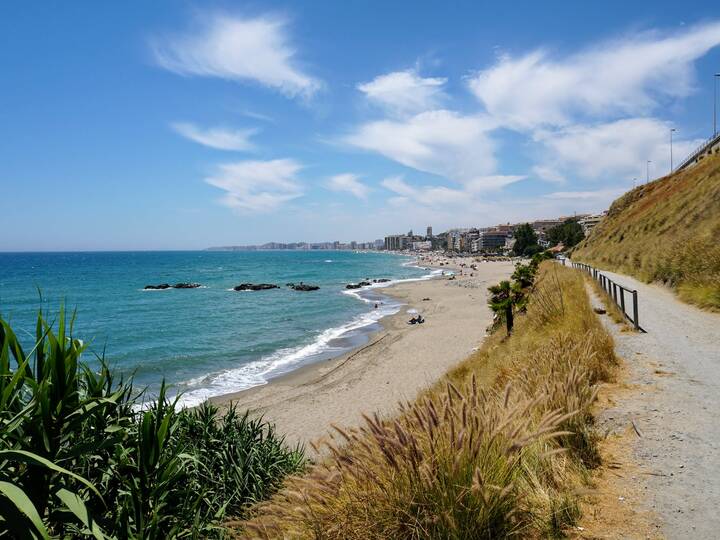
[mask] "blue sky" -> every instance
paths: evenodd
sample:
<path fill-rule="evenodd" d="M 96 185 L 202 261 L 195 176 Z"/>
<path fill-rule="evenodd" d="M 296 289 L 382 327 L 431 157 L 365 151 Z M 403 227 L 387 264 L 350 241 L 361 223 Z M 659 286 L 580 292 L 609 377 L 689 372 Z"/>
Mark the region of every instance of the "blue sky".
<path fill-rule="evenodd" d="M 651 178 L 666 174 L 670 166 L 669 129 L 675 128 L 673 152 L 676 162 L 712 132 L 713 73 L 720 72 L 720 10 L 714 2 L 613 2 L 593 3 L 453 2 L 448 5 L 426 2 L 79 2 L 65 3 L 8 1 L 0 3 L 0 250 L 194 249 L 214 245 L 276 241 L 367 240 L 430 225 L 436 230 L 602 210 L 619 194 L 645 178 L 648 159 Z"/>

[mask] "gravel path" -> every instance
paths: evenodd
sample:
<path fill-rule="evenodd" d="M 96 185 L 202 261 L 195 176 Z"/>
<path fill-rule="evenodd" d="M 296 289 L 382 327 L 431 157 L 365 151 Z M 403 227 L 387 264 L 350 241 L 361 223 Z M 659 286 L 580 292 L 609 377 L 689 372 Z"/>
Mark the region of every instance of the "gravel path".
<path fill-rule="evenodd" d="M 680 302 L 668 288 L 645 284 L 624 275 L 603 272 L 621 284 L 638 290 L 640 324 L 648 333 L 623 332 L 606 317 L 602 318 L 615 337 L 617 353 L 625 359 L 631 371 L 631 383 L 640 389 L 601 415 L 601 427 L 611 431 L 622 431 L 632 420 L 641 434 L 634 447 L 635 459 L 643 472 L 639 481 L 645 482 L 646 503 L 661 521 L 660 530 L 666 538 L 720 538 L 720 314 L 705 312 Z"/>

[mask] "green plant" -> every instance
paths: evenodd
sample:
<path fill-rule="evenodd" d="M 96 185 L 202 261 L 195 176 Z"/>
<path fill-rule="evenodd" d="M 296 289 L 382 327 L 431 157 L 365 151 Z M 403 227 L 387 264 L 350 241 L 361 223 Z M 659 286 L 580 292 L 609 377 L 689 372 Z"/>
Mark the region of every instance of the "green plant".
<path fill-rule="evenodd" d="M 271 426 L 230 409 L 224 416 L 217 407 L 206 404 L 195 410 L 178 410 L 176 400 L 168 400 L 164 383 L 155 402 L 141 411 L 131 381 L 116 380 L 102 357 L 98 358 L 99 370 L 95 371 L 80 361 L 85 345 L 72 337 L 72 320 L 68 326 L 62 310 L 55 326 L 38 316 L 34 347 L 26 354 L 9 324 L 0 318 L 0 538 L 5 528 L 18 538 L 81 537 L 147 538 L 206 537 L 223 535 L 222 522 L 226 515 L 241 515 L 249 504 L 262 500 L 275 490 L 287 474 L 301 470 L 304 465 L 303 450 L 287 448 Z"/>
<path fill-rule="evenodd" d="M 559 225 L 550 228 L 547 232 L 547 238 L 551 245 L 555 246 L 562 243 L 566 249 L 572 248 L 585 238 L 584 231 L 576 219 L 572 218 Z"/>
<path fill-rule="evenodd" d="M 513 250 L 516 255 L 523 256 L 523 255 L 530 256 L 541 250 L 538 245 L 538 240 L 537 235 L 530 224 L 526 223 L 517 227 L 514 232 L 515 243 L 513 247 Z"/>

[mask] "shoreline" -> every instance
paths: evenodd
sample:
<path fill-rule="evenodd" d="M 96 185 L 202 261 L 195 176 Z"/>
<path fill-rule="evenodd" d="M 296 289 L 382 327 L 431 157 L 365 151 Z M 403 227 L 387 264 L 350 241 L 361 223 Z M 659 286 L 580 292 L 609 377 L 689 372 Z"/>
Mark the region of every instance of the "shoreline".
<path fill-rule="evenodd" d="M 512 261 L 478 263 L 477 270 L 460 272 L 462 264 L 474 264 L 474 259 L 442 259 L 443 266 L 419 259 L 418 264 L 429 268 L 450 270 L 456 273 L 455 279 L 437 277 L 396 283 L 383 288 L 382 293 L 401 303 L 400 310 L 377 321 L 382 328 L 369 334 L 367 342 L 336 357 L 307 364 L 273 378 L 263 385 L 210 398 L 209 401 L 223 408 L 233 405 L 259 415 L 277 426 L 290 444 L 303 444 L 310 450 L 309 443 L 326 441 L 333 424 L 348 427 L 359 425 L 363 413 L 393 414 L 400 402 L 414 399 L 420 391 L 434 383 L 451 368 L 475 351 L 484 338 L 493 317 L 486 303 L 487 287 L 508 276 L 514 270 Z M 412 315 L 407 312 L 414 309 L 427 320 L 423 325 L 407 325 L 406 320 Z"/>

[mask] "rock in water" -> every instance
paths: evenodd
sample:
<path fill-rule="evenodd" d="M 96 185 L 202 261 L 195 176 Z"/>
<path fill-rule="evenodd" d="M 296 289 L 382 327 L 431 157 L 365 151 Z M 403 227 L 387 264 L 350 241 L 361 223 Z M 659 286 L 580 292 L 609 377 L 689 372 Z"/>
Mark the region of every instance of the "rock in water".
<path fill-rule="evenodd" d="M 164 283 L 165 284 L 153 285 L 147 285 L 143 288 L 146 290 L 152 290 L 167 289 L 171 288 L 171 285 Z"/>
<path fill-rule="evenodd" d="M 312 291 L 317 290 L 321 287 L 313 285 L 311 285 L 303 284 L 305 283 L 301 283 L 293 286 L 292 289 L 298 291 Z"/>
<path fill-rule="evenodd" d="M 278 285 L 262 283 L 262 284 L 243 283 L 237 286 L 233 287 L 233 290 L 238 291 L 255 291 L 273 289 L 279 288 Z"/>
<path fill-rule="evenodd" d="M 173 288 L 180 289 L 187 289 L 198 288 L 202 285 L 198 283 L 178 283 L 173 286 Z"/>
<path fill-rule="evenodd" d="M 358 289 L 362 287 L 360 286 L 362 285 L 358 284 L 351 283 L 346 285 L 346 289 Z"/>

